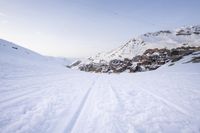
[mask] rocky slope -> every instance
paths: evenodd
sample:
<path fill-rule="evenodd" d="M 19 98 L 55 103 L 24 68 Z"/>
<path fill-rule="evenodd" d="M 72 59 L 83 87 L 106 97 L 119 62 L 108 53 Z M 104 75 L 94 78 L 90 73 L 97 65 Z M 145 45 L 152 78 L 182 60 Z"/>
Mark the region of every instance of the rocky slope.
<path fill-rule="evenodd" d="M 182 58 L 187 55 L 192 54 L 192 53 L 200 50 L 200 26 L 193 26 L 183 27 L 172 31 L 168 30 L 155 32 L 151 33 L 147 33 L 140 36 L 132 39 L 125 44 L 120 47 L 109 52 L 101 53 L 84 60 L 77 61 L 68 67 L 72 68 L 77 68 L 83 71 L 100 72 L 121 72 L 126 71 L 133 72 L 149 70 L 153 70 L 170 61 L 174 62 Z"/>

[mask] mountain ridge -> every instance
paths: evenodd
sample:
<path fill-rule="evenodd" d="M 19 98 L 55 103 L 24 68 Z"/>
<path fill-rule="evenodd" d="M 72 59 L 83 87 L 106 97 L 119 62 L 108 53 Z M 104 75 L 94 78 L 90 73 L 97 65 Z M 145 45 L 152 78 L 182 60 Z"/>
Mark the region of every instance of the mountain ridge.
<path fill-rule="evenodd" d="M 155 47 L 155 43 L 160 44 L 162 44 L 160 48 L 162 48 L 166 47 L 171 49 L 182 45 L 181 43 L 190 43 L 187 45 L 193 46 L 200 45 L 193 41 L 194 40 L 200 42 L 200 36 L 199 38 L 200 30 L 200 25 L 195 25 L 197 26 L 188 26 L 183 27 L 173 30 L 170 31 L 170 30 L 151 32 L 143 34 L 135 38 L 129 40 L 128 42 L 121 46 L 109 52 L 103 53 L 102 57 L 103 56 L 108 56 L 108 58 L 111 57 L 111 59 L 120 59 L 120 57 L 118 58 L 117 56 L 119 55 L 122 56 L 122 60 L 124 58 L 131 58 L 137 55 L 141 54 L 148 48 L 159 48 L 157 44 Z M 142 51 L 138 51 L 140 50 L 140 47 L 137 47 L 137 45 L 141 45 L 145 47 L 142 48 Z M 189 36 L 189 34 L 193 36 L 187 37 L 184 36 Z M 115 53 L 115 57 L 113 54 Z M 104 60 L 108 60 L 106 59 L 104 58 Z M 118 55 L 116 55 L 117 52 Z M 110 61 L 109 58 L 108 61 Z M 176 38 L 173 37 L 175 36 Z M 197 38 L 195 37 L 198 36 Z M 100 56 L 102 59 L 101 55 Z"/>
<path fill-rule="evenodd" d="M 77 69 L 83 68 L 81 67 L 84 66 L 91 64 L 96 64 L 94 65 L 102 64 L 109 65 L 112 60 L 119 60 L 124 61 L 122 60 L 127 59 L 131 60 L 135 57 L 143 54 L 146 50 L 151 49 L 156 49 L 154 48 L 161 49 L 167 49 L 169 50 L 180 47 L 200 47 L 200 25 L 197 25 L 193 26 L 187 26 L 183 27 L 173 30 L 163 30 L 155 32 L 151 32 L 143 34 L 135 38 L 129 40 L 128 42 L 121 46 L 108 52 L 99 53 L 86 59 L 77 62 L 79 62 L 80 63 L 75 62 L 75 65 L 73 64 L 69 67 Z"/>

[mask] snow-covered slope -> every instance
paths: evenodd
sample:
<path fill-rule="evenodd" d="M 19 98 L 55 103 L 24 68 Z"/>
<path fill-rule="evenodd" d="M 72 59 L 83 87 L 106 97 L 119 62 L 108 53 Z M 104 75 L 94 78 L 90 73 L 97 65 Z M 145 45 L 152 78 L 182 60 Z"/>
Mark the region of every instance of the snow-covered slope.
<path fill-rule="evenodd" d="M 48 60 L 50 61 L 54 61 L 58 63 L 59 64 L 64 65 L 62 66 L 67 66 L 71 64 L 75 61 L 79 59 L 77 58 L 73 58 L 59 57 L 47 56 Z"/>
<path fill-rule="evenodd" d="M 8 62 L 12 63 L 15 59 L 15 63 L 16 65 L 16 61 L 18 61 L 22 63 L 22 61 L 25 61 L 27 63 L 34 63 L 38 61 L 45 62 L 46 64 L 46 60 L 48 62 L 54 63 L 53 62 L 57 63 L 61 65 L 67 65 L 73 62 L 76 59 L 69 59 L 60 57 L 56 57 L 44 56 L 37 53 L 28 49 L 22 47 L 15 44 L 11 42 L 5 41 L 7 40 L 0 39 L 0 53 L 2 58 L 4 57 Z M 12 57 L 13 59 L 11 59 Z"/>
<path fill-rule="evenodd" d="M 171 62 L 162 66 L 159 70 L 132 74 L 127 73 L 117 74 L 100 74 L 88 73 L 67 69 L 58 63 L 38 54 L 9 42 L 2 40 L 0 42 L 0 133 L 103 133 L 137 133 L 146 132 L 179 133 L 183 132 L 188 133 L 198 133 L 200 128 L 200 83 L 200 63 L 191 63 L 195 56 L 199 60 L 200 53 L 198 52 L 192 54 L 184 57 L 173 65 L 169 66 Z"/>
<path fill-rule="evenodd" d="M 194 55 L 185 57 L 174 65 L 169 67 L 167 63 L 158 70 L 142 73 L 128 74 L 130 73 L 114 74 L 95 74 L 63 69 L 55 64 L 51 64 L 51 68 L 43 62 L 43 58 L 38 55 L 34 55 L 33 61 L 28 64 L 22 56 L 14 54 L 17 58 L 11 57 L 10 53 L 5 52 L 1 58 L 0 62 L 0 66 L 4 65 L 0 72 L 5 74 L 0 77 L 0 132 L 3 133 L 103 133 L 135 133 L 148 132 L 155 133 L 159 132 L 166 133 L 198 133 L 200 128 L 200 83 L 200 63 L 184 63 L 190 61 Z M 31 57 L 26 57 L 26 60 L 31 60 Z M 200 56 L 196 52 L 194 56 Z M 35 69 L 36 65 L 40 66 Z M 8 62 L 14 59 L 13 62 Z M 20 61 L 17 60 L 21 57 Z M 25 66 L 23 66 L 23 61 Z"/>
<path fill-rule="evenodd" d="M 22 73 L 26 71 L 40 71 L 42 70 L 46 72 L 52 72 L 48 70 L 51 69 L 58 69 L 56 70 L 62 69 L 66 69 L 66 67 L 65 66 L 72 61 L 68 61 L 68 59 L 52 57 L 43 56 L 37 53 L 22 47 L 15 44 L 11 42 L 9 42 L 5 40 L 0 39 L 0 72 L 1 70 L 0 76 L 10 76 L 15 75 L 14 73 L 19 71 Z M 11 72 L 13 73 L 9 73 L 10 69 L 14 70 Z"/>
<path fill-rule="evenodd" d="M 117 59 L 122 59 L 127 58 L 131 59 L 135 56 L 143 54 L 145 50 L 149 49 L 158 48 L 165 48 L 170 49 L 183 46 L 200 46 L 200 25 L 196 25 L 198 26 L 192 26 L 184 27 L 174 30 L 160 31 L 151 33 L 147 33 L 140 36 L 132 39 L 130 40 L 125 44 L 120 47 L 109 52 L 101 53 L 98 54 L 87 59 L 83 61 L 84 63 L 91 62 L 99 63 L 102 60 L 109 62 L 110 60 Z"/>
<path fill-rule="evenodd" d="M 44 61 L 45 59 L 45 57 L 39 54 L 25 48 L 19 46 L 11 42 L 9 42 L 5 40 L 0 39 L 0 47 L 1 61 L 8 61 L 8 62 L 16 64 L 17 61 L 25 61 L 30 63 L 36 61 Z M 15 59 L 17 60 L 14 60 Z"/>

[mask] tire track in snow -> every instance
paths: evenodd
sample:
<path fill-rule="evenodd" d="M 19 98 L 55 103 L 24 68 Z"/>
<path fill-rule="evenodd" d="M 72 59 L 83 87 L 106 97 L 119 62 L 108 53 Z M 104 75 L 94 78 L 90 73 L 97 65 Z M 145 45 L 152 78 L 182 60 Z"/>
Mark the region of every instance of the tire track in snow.
<path fill-rule="evenodd" d="M 81 113 L 83 108 L 86 103 L 90 93 L 95 84 L 98 79 L 97 79 L 95 80 L 94 80 L 92 84 L 89 89 L 88 89 L 86 93 L 82 99 L 80 104 L 79 104 L 78 108 L 72 117 L 69 123 L 65 129 L 64 130 L 65 133 L 70 133 L 73 129 L 73 128 L 75 125 Z"/>

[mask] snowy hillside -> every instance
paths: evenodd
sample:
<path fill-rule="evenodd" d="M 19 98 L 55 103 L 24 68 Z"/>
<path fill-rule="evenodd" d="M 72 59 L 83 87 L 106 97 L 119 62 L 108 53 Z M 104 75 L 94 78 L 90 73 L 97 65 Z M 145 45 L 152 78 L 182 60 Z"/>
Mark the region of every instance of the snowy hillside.
<path fill-rule="evenodd" d="M 138 71 L 136 67 L 139 67 L 139 71 L 148 70 L 153 70 L 159 67 L 169 61 L 174 60 L 177 58 L 181 58 L 184 56 L 200 50 L 200 26 L 191 26 L 187 27 L 183 27 L 172 31 L 168 30 L 149 33 L 144 34 L 136 38 L 132 39 L 125 44 L 120 47 L 109 52 L 104 53 L 100 53 L 94 56 L 84 60 L 78 61 L 69 66 L 71 68 L 79 69 L 83 71 L 100 72 L 121 72 L 125 71 L 136 72 Z"/>
<path fill-rule="evenodd" d="M 157 48 L 162 49 L 160 48 L 165 48 L 170 49 L 183 46 L 200 46 L 200 26 L 190 26 L 188 27 L 184 27 L 177 29 L 173 31 L 167 30 L 169 31 L 160 31 L 151 33 L 147 33 L 140 36 L 136 38 L 134 38 L 130 40 L 124 45 L 123 45 L 120 47 L 109 52 L 99 54 L 93 57 L 88 58 L 93 61 L 98 63 L 100 60 L 104 60 L 108 62 L 111 60 L 116 59 L 122 59 L 127 58 L 131 59 L 135 56 L 143 54 L 145 50 L 150 49 Z"/>
<path fill-rule="evenodd" d="M 69 59 L 65 58 L 57 57 L 44 56 L 39 54 L 35 52 L 22 47 L 15 44 L 11 42 L 9 42 L 5 40 L 0 39 L 0 51 L 1 57 L 9 56 L 7 58 L 8 63 L 9 61 L 11 64 L 14 59 L 10 59 L 13 58 L 17 58 L 17 61 L 25 61 L 27 63 L 33 63 L 39 61 L 44 62 L 46 61 L 50 63 L 57 63 L 61 65 L 67 65 L 73 62 L 76 59 Z"/>
<path fill-rule="evenodd" d="M 36 61 L 44 61 L 45 59 L 46 58 L 41 55 L 39 55 L 39 54 L 32 51 L 19 46 L 13 43 L 9 42 L 5 40 L 0 39 L 0 47 L 1 61 L 8 61 L 8 62 L 16 64 L 16 62 L 14 61 L 22 61 L 31 62 L 29 63 Z M 17 59 L 17 60 L 14 60 L 14 58 Z"/>
<path fill-rule="evenodd" d="M 52 57 L 46 57 L 25 48 L 19 46 L 13 43 L 0 39 L 0 72 L 1 70 L 0 76 L 6 77 L 14 75 L 15 71 L 16 73 L 19 71 L 22 73 L 26 71 L 40 71 L 42 70 L 47 72 L 50 69 L 66 69 L 66 67 L 65 66 L 72 62 L 68 60 L 68 59 Z M 10 69 L 14 70 L 11 72 L 13 73 L 9 73 Z"/>
<path fill-rule="evenodd" d="M 143 73 L 129 74 L 130 73 L 114 74 L 103 74 L 87 73 L 64 68 L 56 63 L 46 61 L 46 58 L 33 52 L 10 43 L 1 41 L 0 50 L 0 103 L 0 132 L 3 133 L 129 133 L 137 133 L 146 132 L 155 133 L 159 132 L 166 133 L 198 133 L 200 128 L 200 83 L 200 63 L 192 63 L 199 60 L 200 53 L 196 52 L 184 57 L 173 65 L 169 62 L 161 67 L 157 70 Z"/>

